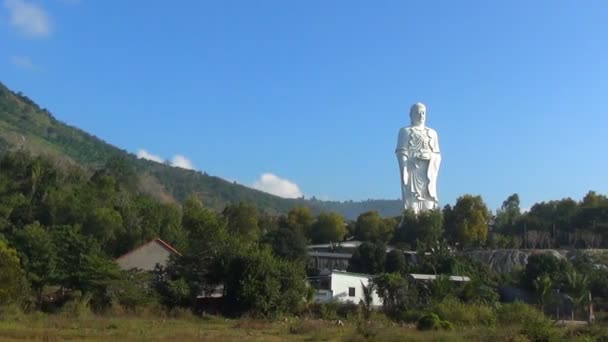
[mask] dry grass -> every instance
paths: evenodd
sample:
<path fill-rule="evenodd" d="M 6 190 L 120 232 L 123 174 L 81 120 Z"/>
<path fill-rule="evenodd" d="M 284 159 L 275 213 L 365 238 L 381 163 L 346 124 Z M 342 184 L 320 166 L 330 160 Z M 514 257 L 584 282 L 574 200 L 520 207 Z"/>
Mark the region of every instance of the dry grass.
<path fill-rule="evenodd" d="M 338 326 L 332 321 L 292 318 L 274 321 L 260 320 L 249 318 L 234 320 L 213 316 L 185 318 L 169 318 L 137 317 L 125 315 L 118 317 L 89 315 L 77 318 L 64 315 L 31 314 L 0 320 L 0 341 L 160 341 L 332 341 L 464 341 L 468 342 L 483 341 L 526 341 L 519 334 L 518 329 L 481 327 L 462 329 L 454 331 L 439 331 L 421 332 L 410 326 L 371 322 L 371 327 L 363 329 L 353 321 L 344 322 L 344 326 Z"/>

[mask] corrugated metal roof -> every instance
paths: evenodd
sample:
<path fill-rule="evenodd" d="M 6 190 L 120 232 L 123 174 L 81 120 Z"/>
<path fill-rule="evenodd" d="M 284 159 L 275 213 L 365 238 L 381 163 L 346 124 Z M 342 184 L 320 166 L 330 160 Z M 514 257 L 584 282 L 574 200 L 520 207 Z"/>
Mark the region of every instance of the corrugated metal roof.
<path fill-rule="evenodd" d="M 434 275 L 422 274 L 407 274 L 411 277 L 416 280 L 435 280 L 438 276 Z M 466 282 L 470 281 L 470 278 L 466 276 L 449 276 L 449 280 L 454 281 Z"/>

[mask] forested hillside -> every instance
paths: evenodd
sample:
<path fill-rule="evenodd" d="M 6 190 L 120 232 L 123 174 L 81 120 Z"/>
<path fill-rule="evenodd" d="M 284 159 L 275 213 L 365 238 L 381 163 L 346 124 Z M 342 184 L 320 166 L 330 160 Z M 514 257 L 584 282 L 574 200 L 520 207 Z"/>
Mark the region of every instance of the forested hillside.
<path fill-rule="evenodd" d="M 371 210 L 377 210 L 382 216 L 395 216 L 400 214 L 399 200 L 371 200 L 360 202 L 341 202 L 295 199 L 285 199 L 199 172 L 173 167 L 163 164 L 141 159 L 88 133 L 59 121 L 46 109 L 40 107 L 25 95 L 13 92 L 0 82 L 0 150 L 23 149 L 35 155 L 46 155 L 57 161 L 61 165 L 78 165 L 91 172 L 113 163 L 114 168 L 122 167 L 134 173 L 138 190 L 163 202 L 182 201 L 192 192 L 201 199 L 206 206 L 221 211 L 227 204 L 241 202 L 254 203 L 260 210 L 270 213 L 286 213 L 291 207 L 304 205 L 308 206 L 316 213 L 323 211 L 335 211 L 350 219 L 356 218 L 360 213 Z"/>

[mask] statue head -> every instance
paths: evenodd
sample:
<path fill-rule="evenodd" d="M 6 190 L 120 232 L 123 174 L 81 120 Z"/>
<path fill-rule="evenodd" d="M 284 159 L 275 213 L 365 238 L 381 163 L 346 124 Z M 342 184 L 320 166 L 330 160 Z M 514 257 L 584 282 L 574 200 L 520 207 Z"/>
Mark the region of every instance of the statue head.
<path fill-rule="evenodd" d="M 411 124 L 414 126 L 423 126 L 425 125 L 426 117 L 426 107 L 423 103 L 419 102 L 417 102 L 412 106 L 410 110 L 410 114 Z"/>

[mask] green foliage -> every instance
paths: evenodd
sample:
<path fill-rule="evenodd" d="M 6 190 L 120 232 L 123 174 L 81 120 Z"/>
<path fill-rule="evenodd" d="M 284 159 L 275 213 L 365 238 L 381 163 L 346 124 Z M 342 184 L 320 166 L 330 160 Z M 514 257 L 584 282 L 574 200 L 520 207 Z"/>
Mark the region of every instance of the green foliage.
<path fill-rule="evenodd" d="M 382 244 L 376 244 L 368 242 L 364 242 L 355 250 L 349 262 L 348 270 L 352 272 L 368 274 L 376 274 L 384 272 L 384 268 L 386 256 L 386 246 Z"/>
<path fill-rule="evenodd" d="M 320 243 L 339 242 L 343 240 L 346 233 L 346 226 L 343 217 L 336 213 L 325 213 L 325 212 L 318 215 L 310 231 L 309 236 L 313 243 Z"/>
<path fill-rule="evenodd" d="M 372 283 L 383 303 L 383 309 L 388 316 L 394 319 L 398 319 L 405 312 L 416 305 L 417 297 L 416 287 L 405 278 L 399 274 L 393 273 L 383 273 L 372 278 Z"/>
<path fill-rule="evenodd" d="M 306 292 L 305 274 L 303 265 L 275 258 L 268 249 L 260 249 L 247 252 L 237 256 L 230 262 L 225 283 L 226 299 L 229 309 L 237 313 L 247 313 L 258 316 L 270 317 L 286 313 L 295 313 L 302 309 Z"/>
<path fill-rule="evenodd" d="M 521 302 L 515 302 L 513 303 L 503 304 L 498 307 L 496 311 L 497 315 L 497 320 L 499 324 L 504 326 L 519 325 L 525 322 L 530 321 L 538 321 L 544 319 L 543 313 L 532 306 Z"/>
<path fill-rule="evenodd" d="M 402 243 L 417 247 L 419 244 L 426 245 L 433 244 L 439 241 L 444 232 L 443 212 L 437 210 L 423 212 L 416 214 L 410 210 L 404 212 L 402 221 L 400 226 L 398 227 L 393 240 L 396 243 Z"/>
<path fill-rule="evenodd" d="M 20 262 L 17 251 L 9 247 L 6 242 L 0 239 L 0 307 L 12 303 L 17 304 L 21 304 L 21 301 L 27 296 L 28 286 L 23 270 L 21 269 Z"/>
<path fill-rule="evenodd" d="M 520 200 L 518 194 L 512 194 L 503 202 L 501 208 L 497 211 L 495 219 L 495 226 L 496 231 L 504 233 L 514 233 L 518 232 L 518 224 L 521 217 Z"/>
<path fill-rule="evenodd" d="M 395 226 L 394 222 L 389 219 L 383 219 L 377 211 L 371 211 L 360 214 L 355 224 L 355 239 L 362 241 L 368 241 L 378 243 L 387 243 L 391 239 Z"/>
<path fill-rule="evenodd" d="M 528 338 L 530 341 L 537 342 L 547 342 L 560 341 L 561 339 L 560 337 L 553 328 L 551 321 L 543 317 L 536 317 L 530 319 L 523 322 L 523 327 L 521 330 L 521 334 Z"/>
<path fill-rule="evenodd" d="M 22 256 L 21 259 L 25 269 L 27 277 L 37 295 L 37 300 L 39 307 L 42 302 L 42 292 L 45 286 L 51 284 L 55 278 L 57 259 L 56 250 L 50 235 L 47 230 L 42 227 L 38 222 L 26 226 L 16 234 L 16 241 Z"/>
<path fill-rule="evenodd" d="M 305 262 L 307 258 L 307 242 L 305 237 L 299 229 L 284 228 L 280 228 L 269 232 L 262 238 L 262 243 L 267 244 L 272 250 L 275 256 L 292 261 L 296 261 Z"/>
<path fill-rule="evenodd" d="M 567 261 L 558 259 L 558 258 L 550 254 L 541 253 L 539 254 L 534 254 L 528 257 L 528 261 L 522 276 L 522 284 L 530 289 L 534 289 L 534 282 L 540 277 L 546 275 L 554 282 L 558 282 L 562 279 L 564 274 L 569 267 Z"/>
<path fill-rule="evenodd" d="M 471 245 L 477 245 L 483 243 L 487 239 L 488 231 L 488 224 L 490 217 L 490 213 L 481 196 L 464 195 L 458 198 L 456 203 L 453 208 L 446 206 L 443 211 L 445 222 L 446 220 L 446 232 L 453 242 L 454 241 L 466 246 Z"/>
<path fill-rule="evenodd" d="M 424 315 L 424 316 L 420 318 L 417 324 L 417 329 L 420 330 L 436 330 L 440 329 L 440 327 L 441 319 L 436 314 L 432 313 L 430 314 Z"/>
<path fill-rule="evenodd" d="M 227 224 L 227 228 L 228 232 L 238 235 L 247 240 L 253 241 L 257 241 L 261 234 L 260 229 L 258 226 L 258 215 L 257 208 L 253 205 L 240 202 L 238 205 L 229 205 L 224 209 L 223 214 Z"/>
<path fill-rule="evenodd" d="M 435 313 L 443 320 L 449 321 L 458 326 L 474 326 L 478 325 L 495 326 L 496 322 L 496 314 L 493 308 L 481 303 L 474 303 L 466 304 L 454 298 L 446 298 L 446 299 L 433 305 L 430 309 L 430 311 Z"/>
<path fill-rule="evenodd" d="M 405 273 L 407 266 L 404 254 L 402 251 L 394 249 L 386 254 L 385 267 L 385 271 L 388 273 Z"/>
<path fill-rule="evenodd" d="M 313 223 L 313 215 L 309 207 L 298 206 L 289 210 L 287 218 L 288 227 L 293 230 L 298 231 L 304 235 L 307 235 Z"/>

